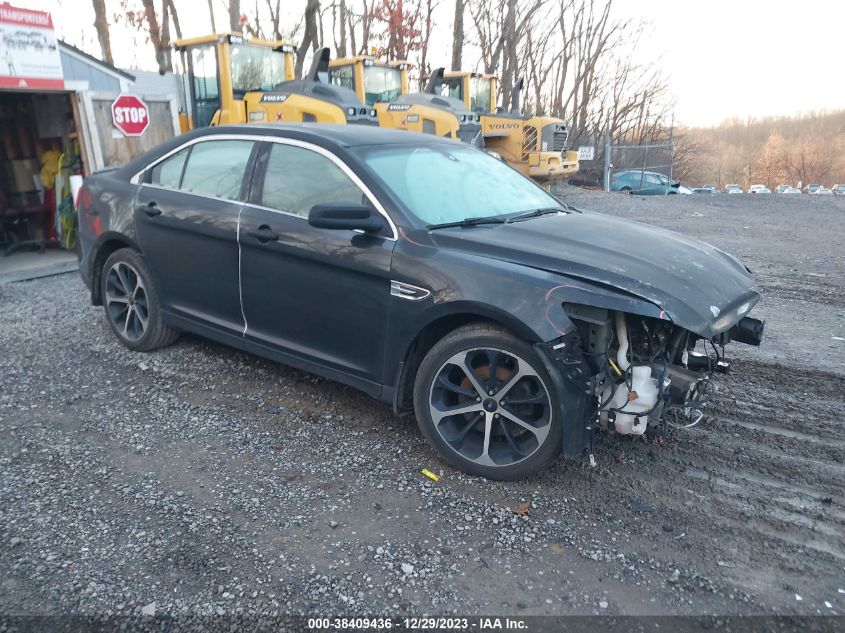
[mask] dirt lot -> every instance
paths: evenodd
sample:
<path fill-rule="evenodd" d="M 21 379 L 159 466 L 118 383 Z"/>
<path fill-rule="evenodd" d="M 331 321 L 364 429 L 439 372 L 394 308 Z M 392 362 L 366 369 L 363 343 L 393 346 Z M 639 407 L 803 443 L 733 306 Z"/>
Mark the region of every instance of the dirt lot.
<path fill-rule="evenodd" d="M 717 396 L 697 428 L 673 433 L 663 444 L 605 436 L 596 437 L 596 469 L 581 461 L 562 461 L 541 476 L 511 485 L 466 477 L 441 463 L 421 438 L 414 421 L 395 418 L 389 408 L 348 388 L 192 337 L 151 356 L 132 353 L 118 345 L 75 274 L 0 286 L 0 613 L 130 613 L 203 614 L 289 612 L 307 613 L 722 614 L 831 614 L 845 611 L 845 200 L 739 196 L 644 198 L 573 191 L 571 203 L 656 224 L 713 242 L 743 259 L 757 274 L 765 298 L 754 314 L 768 320 L 768 337 L 762 349 L 736 349 L 732 375 L 719 377 Z M 420 476 L 422 467 L 443 473 L 439 484 Z M 511 510 L 525 500 L 531 511 L 521 518 Z"/>

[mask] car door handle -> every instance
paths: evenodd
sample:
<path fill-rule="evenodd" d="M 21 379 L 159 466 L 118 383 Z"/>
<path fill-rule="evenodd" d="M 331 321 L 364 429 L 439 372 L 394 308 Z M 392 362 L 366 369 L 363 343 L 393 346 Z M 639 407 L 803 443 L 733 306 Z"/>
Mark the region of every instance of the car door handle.
<path fill-rule="evenodd" d="M 280 236 L 276 233 L 267 225 L 261 225 L 256 229 L 247 231 L 247 234 L 257 239 L 260 243 L 264 244 L 278 240 Z"/>
<path fill-rule="evenodd" d="M 149 201 L 147 204 L 138 206 L 139 210 L 143 211 L 148 217 L 155 217 L 162 214 L 161 210 L 154 201 Z"/>

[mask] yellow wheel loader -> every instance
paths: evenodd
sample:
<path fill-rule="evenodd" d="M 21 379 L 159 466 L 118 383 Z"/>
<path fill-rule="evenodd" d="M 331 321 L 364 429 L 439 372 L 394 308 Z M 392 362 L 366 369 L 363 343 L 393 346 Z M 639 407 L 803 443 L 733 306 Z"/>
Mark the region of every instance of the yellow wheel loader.
<path fill-rule="evenodd" d="M 525 116 L 521 113 L 519 96 L 523 85 L 521 78 L 513 89 L 510 113 L 495 109 L 498 80 L 495 76 L 468 72 L 449 72 L 444 74 L 441 86 L 429 86 L 435 93 L 463 101 L 467 108 L 480 115 L 485 149 L 498 154 L 513 167 L 522 173 L 542 183 L 564 178 L 576 173 L 579 168 L 578 152 L 567 149 L 569 130 L 562 120 L 546 116 Z"/>
<path fill-rule="evenodd" d="M 308 122 L 329 123 L 346 123 L 378 125 L 376 109 L 363 105 L 353 91 L 319 82 L 328 72 L 329 48 L 316 53 L 308 74 L 301 80 L 294 79 L 294 62 L 295 46 L 284 42 L 249 39 L 232 33 L 210 35 L 196 38 L 177 40 L 175 45 L 189 80 L 188 100 L 190 105 L 190 117 L 183 113 L 180 118 L 182 131 L 197 127 L 241 123 Z"/>
<path fill-rule="evenodd" d="M 469 110 L 461 100 L 435 94 L 428 90 L 410 94 L 408 90 L 408 72 L 410 65 L 405 61 L 386 62 L 380 61 L 371 56 L 348 57 L 329 61 L 328 81 L 329 85 L 346 88 L 354 91 L 359 99 L 367 106 L 375 108 L 380 127 L 406 130 L 436 135 L 472 144 L 481 145 L 480 115 Z"/>

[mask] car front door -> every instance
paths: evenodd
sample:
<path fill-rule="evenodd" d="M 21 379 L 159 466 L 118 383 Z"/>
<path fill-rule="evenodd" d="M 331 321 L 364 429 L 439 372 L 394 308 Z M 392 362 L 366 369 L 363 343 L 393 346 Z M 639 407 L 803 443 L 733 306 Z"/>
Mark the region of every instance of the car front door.
<path fill-rule="evenodd" d="M 395 241 L 392 227 L 386 227 L 383 234 L 372 235 L 350 230 L 317 229 L 308 223 L 308 213 L 314 204 L 336 202 L 378 204 L 349 167 L 328 151 L 308 144 L 285 141 L 265 144 L 258 158 L 251 195 L 241 214 L 240 231 L 241 261 L 241 286 L 247 338 L 299 359 L 354 378 L 362 389 L 377 393 L 383 380 L 383 360 L 390 291 L 390 265 Z"/>
<path fill-rule="evenodd" d="M 244 326 L 240 302 L 238 268 L 238 216 L 243 204 L 245 174 L 251 163 L 251 153 L 258 143 L 245 139 L 223 139 L 219 137 L 191 144 L 149 168 L 136 196 L 135 218 L 139 244 L 156 283 L 165 310 L 178 317 L 212 326 L 225 332 L 242 334 Z"/>

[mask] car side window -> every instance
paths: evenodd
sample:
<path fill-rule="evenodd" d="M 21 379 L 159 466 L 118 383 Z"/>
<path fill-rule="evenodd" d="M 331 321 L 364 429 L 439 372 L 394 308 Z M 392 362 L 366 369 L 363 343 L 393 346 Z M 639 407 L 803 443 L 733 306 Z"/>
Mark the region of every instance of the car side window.
<path fill-rule="evenodd" d="M 184 165 L 190 148 L 185 148 L 172 156 L 157 164 L 151 169 L 150 183 L 156 185 L 172 188 L 179 188 Z"/>
<path fill-rule="evenodd" d="M 323 155 L 305 148 L 273 142 L 270 152 L 265 173 L 260 202 L 262 206 L 307 217 L 313 205 L 330 202 L 360 204 L 365 200 L 363 192 L 340 167 Z"/>
<path fill-rule="evenodd" d="M 254 141 L 225 139 L 197 143 L 191 147 L 180 188 L 185 191 L 235 200 L 239 197 L 244 174 L 254 145 Z"/>

